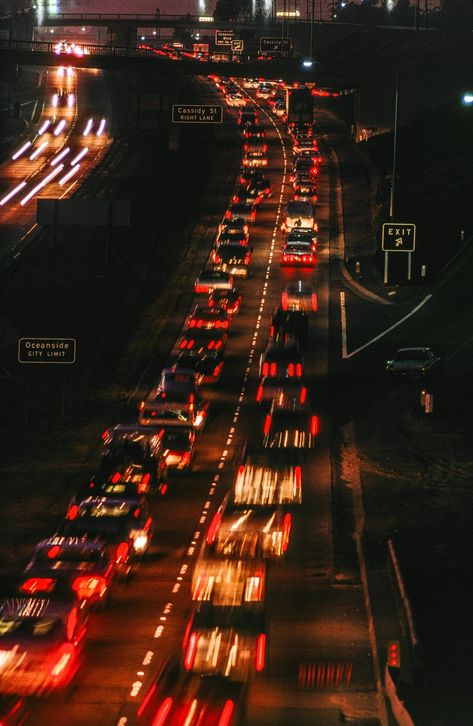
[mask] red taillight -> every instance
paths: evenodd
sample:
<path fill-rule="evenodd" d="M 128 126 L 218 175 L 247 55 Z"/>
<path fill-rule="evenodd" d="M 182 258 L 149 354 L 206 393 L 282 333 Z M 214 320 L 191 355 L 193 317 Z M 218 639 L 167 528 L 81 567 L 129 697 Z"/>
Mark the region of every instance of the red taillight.
<path fill-rule="evenodd" d="M 50 673 L 52 678 L 55 679 L 59 678 L 64 672 L 67 668 L 74 654 L 74 648 L 72 644 L 66 643 L 60 648 L 55 657 L 55 662 L 51 669 Z"/>
<path fill-rule="evenodd" d="M 194 663 L 197 650 L 198 641 L 199 637 L 197 633 L 193 632 L 190 637 L 184 660 L 184 666 L 187 671 L 191 670 Z"/>
<path fill-rule="evenodd" d="M 129 552 L 129 543 L 127 542 L 121 542 L 118 546 L 117 548 L 115 558 L 116 556 L 116 562 L 119 563 L 124 561 L 127 559 Z"/>
<path fill-rule="evenodd" d="M 318 434 L 319 428 L 319 423 L 318 416 L 314 415 L 312 417 L 311 415 L 310 426 L 310 432 L 312 436 L 316 436 Z"/>
<path fill-rule="evenodd" d="M 225 219 L 230 220 L 232 216 L 232 212 L 229 210 L 228 209 L 225 213 Z"/>
<path fill-rule="evenodd" d="M 102 440 L 104 440 L 105 441 L 109 434 L 109 433 L 108 429 L 104 431 L 101 436 Z"/>
<path fill-rule="evenodd" d="M 295 469 L 295 484 L 296 488 L 300 489 L 302 482 L 302 471 L 301 466 L 296 466 Z"/>
<path fill-rule="evenodd" d="M 297 363 L 295 369 L 295 373 L 296 377 L 302 377 L 303 374 L 302 365 L 301 363 Z"/>
<path fill-rule="evenodd" d="M 216 253 L 214 253 L 213 257 L 214 263 L 219 263 L 221 260 L 220 256 Z"/>
<path fill-rule="evenodd" d="M 148 488 L 151 476 L 149 472 L 142 477 L 141 481 L 138 486 L 138 492 L 141 493 L 146 492 Z"/>
<path fill-rule="evenodd" d="M 173 700 L 171 697 L 167 697 L 161 704 L 152 722 L 152 726 L 164 726 L 164 725 L 171 710 L 173 705 Z"/>
<path fill-rule="evenodd" d="M 255 664 L 256 671 L 260 672 L 264 669 L 265 663 L 266 636 L 264 633 L 263 633 L 257 637 L 256 645 Z"/>
<path fill-rule="evenodd" d="M 224 705 L 222 712 L 218 721 L 217 726 L 229 726 L 231 722 L 232 715 L 234 710 L 234 702 L 231 700 L 227 700 Z"/>
<path fill-rule="evenodd" d="M 107 589 L 107 584 L 105 578 L 98 576 L 80 576 L 73 581 L 72 588 L 76 593 L 78 598 L 81 600 L 87 600 L 95 597 L 102 598 Z"/>
<path fill-rule="evenodd" d="M 179 349 L 183 350 L 184 349 L 186 348 L 187 342 L 185 339 L 183 341 L 182 339 L 179 345 Z"/>
<path fill-rule="evenodd" d="M 111 480 L 112 483 L 116 483 L 120 481 L 121 477 L 121 473 L 117 471 L 112 475 Z"/>
<path fill-rule="evenodd" d="M 224 329 L 228 329 L 229 327 L 229 321 L 227 320 L 225 320 L 221 322 L 221 327 Z"/>
<path fill-rule="evenodd" d="M 238 195 L 234 195 L 232 198 L 232 203 L 239 203 L 240 199 Z"/>
<path fill-rule="evenodd" d="M 54 545 L 49 549 L 47 553 L 47 557 L 51 559 L 54 559 L 60 554 L 62 550 L 61 549 L 58 545 Z"/>
<path fill-rule="evenodd" d="M 263 387 L 261 384 L 258 388 L 257 394 L 256 397 L 256 401 L 259 402 L 262 400 L 263 392 Z"/>
<path fill-rule="evenodd" d="M 246 143 L 244 145 L 244 151 L 248 151 L 249 147 L 249 145 L 250 144 Z"/>
<path fill-rule="evenodd" d="M 70 506 L 67 515 L 67 519 L 71 521 L 75 519 L 78 515 L 79 509 L 78 505 L 74 505 L 76 504 Z"/>
<path fill-rule="evenodd" d="M 285 290 L 282 294 L 282 306 L 283 310 L 287 310 L 288 306 L 288 295 L 286 291 Z"/>
<path fill-rule="evenodd" d="M 293 377 L 295 373 L 295 367 L 293 363 L 288 364 L 287 373 L 289 377 Z"/>
<path fill-rule="evenodd" d="M 272 415 L 268 414 L 265 419 L 265 421 L 263 431 L 264 435 L 268 435 L 270 430 L 271 424 L 271 416 Z"/>
<path fill-rule="evenodd" d="M 145 406 L 145 403 L 146 402 L 142 401 L 139 406 L 139 410 L 141 411 L 143 410 Z"/>
<path fill-rule="evenodd" d="M 311 296 L 311 302 L 313 311 L 317 311 L 318 309 L 318 301 L 316 293 L 313 293 Z"/>
<path fill-rule="evenodd" d="M 206 537 L 207 544 L 211 545 L 214 541 L 221 522 L 221 515 L 220 511 L 217 511 L 214 516 L 208 530 Z"/>
<path fill-rule="evenodd" d="M 28 578 L 25 582 L 21 584 L 20 588 L 21 592 L 31 595 L 40 592 L 50 592 L 53 588 L 55 581 L 53 578 Z"/>
<path fill-rule="evenodd" d="M 305 403 L 307 394 L 307 389 L 304 385 L 304 387 L 302 387 L 300 397 L 300 403 Z"/>
<path fill-rule="evenodd" d="M 212 340 L 210 342 L 209 340 L 208 347 L 207 345 L 208 350 L 212 350 L 215 346 L 215 342 L 216 341 Z"/>
<path fill-rule="evenodd" d="M 292 522 L 292 517 L 290 513 L 286 513 L 284 517 L 282 531 L 282 554 L 284 554 L 287 550 L 290 538 L 290 534 Z"/>
<path fill-rule="evenodd" d="M 387 651 L 387 665 L 391 667 L 400 668 L 401 661 L 400 654 L 400 645 L 399 641 L 389 641 Z"/>
<path fill-rule="evenodd" d="M 270 326 L 269 337 L 272 338 L 273 338 L 275 330 L 273 325 Z"/>
<path fill-rule="evenodd" d="M 194 328 L 196 325 L 196 321 L 195 319 L 191 319 L 188 324 L 189 329 L 190 328 Z"/>

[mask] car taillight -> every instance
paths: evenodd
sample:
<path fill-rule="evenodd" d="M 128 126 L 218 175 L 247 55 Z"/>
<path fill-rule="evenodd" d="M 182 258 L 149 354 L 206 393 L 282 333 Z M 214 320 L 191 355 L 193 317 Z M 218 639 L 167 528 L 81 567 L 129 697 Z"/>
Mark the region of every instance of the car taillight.
<path fill-rule="evenodd" d="M 271 424 L 271 416 L 272 415 L 268 414 L 265 419 L 263 430 L 263 434 L 266 435 L 268 435 L 270 430 Z"/>
<path fill-rule="evenodd" d="M 310 421 L 310 432 L 312 436 L 316 436 L 318 434 L 319 428 L 319 423 L 318 416 L 316 415 L 312 415 Z"/>
<path fill-rule="evenodd" d="M 277 367 L 276 362 L 271 362 L 269 370 L 270 376 L 274 377 L 275 376 L 277 375 Z"/>
<path fill-rule="evenodd" d="M 164 726 L 171 710 L 173 705 L 173 701 L 172 697 L 167 697 L 160 705 L 158 710 L 152 722 L 152 726 Z"/>
<path fill-rule="evenodd" d="M 229 699 L 225 703 L 218 721 L 217 726 L 229 726 L 231 722 L 232 716 L 234 709 L 234 702 Z"/>
<path fill-rule="evenodd" d="M 262 152 L 266 152 L 267 150 L 267 144 L 263 144 L 262 150 L 264 151 Z"/>
<path fill-rule="evenodd" d="M 238 195 L 234 195 L 232 198 L 232 203 L 239 203 L 240 200 Z"/>
<path fill-rule="evenodd" d="M 27 579 L 20 587 L 21 592 L 31 595 L 40 592 L 47 592 L 51 591 L 55 582 L 54 578 L 41 578 L 37 577 Z"/>
<path fill-rule="evenodd" d="M 284 517 L 282 531 L 282 554 L 286 553 L 289 542 L 292 522 L 292 517 L 290 513 L 286 513 Z"/>
<path fill-rule="evenodd" d="M 225 219 L 229 220 L 230 218 L 231 220 L 232 212 L 229 210 L 227 210 L 225 213 Z"/>
<path fill-rule="evenodd" d="M 263 633 L 257 637 L 256 645 L 255 662 L 255 668 L 257 672 L 261 672 L 264 669 L 265 663 L 266 635 Z"/>
<path fill-rule="evenodd" d="M 117 563 L 124 562 L 128 558 L 129 552 L 129 542 L 121 542 L 118 546 L 116 550 L 115 558 Z"/>
<path fill-rule="evenodd" d="M 225 320 L 221 322 L 221 325 L 223 329 L 228 329 L 229 325 L 229 321 L 227 320 Z"/>
<path fill-rule="evenodd" d="M 78 515 L 79 509 L 78 505 L 74 505 L 76 504 L 70 506 L 66 516 L 67 519 L 71 521 L 75 519 Z"/>
<path fill-rule="evenodd" d="M 305 403 L 306 399 L 307 392 L 307 388 L 304 386 L 303 388 L 302 386 L 300 397 L 300 403 Z"/>
<path fill-rule="evenodd" d="M 80 576 L 75 579 L 72 584 L 72 588 L 80 600 L 86 600 L 97 597 L 102 598 L 107 589 L 106 579 L 101 576 Z"/>
<path fill-rule="evenodd" d="M 108 438 L 109 434 L 109 430 L 108 429 L 104 431 L 101 436 L 102 440 L 104 440 L 104 441 Z"/>
<path fill-rule="evenodd" d="M 288 366 L 287 370 L 287 374 L 289 377 L 293 377 L 295 373 L 295 367 L 293 363 L 289 363 Z"/>
<path fill-rule="evenodd" d="M 199 637 L 198 633 L 193 632 L 190 636 L 184 660 L 184 666 L 187 671 L 191 670 L 194 663 L 197 650 L 198 641 Z"/>
<path fill-rule="evenodd" d="M 221 512 L 217 511 L 214 516 L 207 532 L 206 539 L 207 544 L 211 545 L 214 542 L 216 535 L 221 523 Z"/>
<path fill-rule="evenodd" d="M 301 466 L 296 466 L 295 469 L 295 484 L 296 488 L 300 489 L 302 481 L 302 471 Z"/>
<path fill-rule="evenodd" d="M 194 328 L 196 325 L 196 321 L 195 319 L 191 319 L 188 324 L 189 329 L 190 328 Z"/>
<path fill-rule="evenodd" d="M 263 392 L 263 387 L 261 384 L 258 388 L 257 394 L 256 397 L 256 401 L 259 402 L 262 400 Z"/>
<path fill-rule="evenodd" d="M 317 311 L 318 309 L 318 301 L 317 296 L 314 292 L 311 296 L 311 302 L 313 311 Z"/>
<path fill-rule="evenodd" d="M 288 308 L 288 295 L 286 291 L 283 291 L 282 296 L 282 306 L 283 310 L 287 310 Z"/>
<path fill-rule="evenodd" d="M 301 363 L 297 363 L 295 367 L 295 373 L 296 377 L 302 377 L 303 372 Z"/>
<path fill-rule="evenodd" d="M 54 662 L 51 667 L 50 674 L 53 679 L 58 679 L 63 675 L 74 655 L 74 648 L 72 644 L 66 643 L 58 650 L 54 657 Z"/>

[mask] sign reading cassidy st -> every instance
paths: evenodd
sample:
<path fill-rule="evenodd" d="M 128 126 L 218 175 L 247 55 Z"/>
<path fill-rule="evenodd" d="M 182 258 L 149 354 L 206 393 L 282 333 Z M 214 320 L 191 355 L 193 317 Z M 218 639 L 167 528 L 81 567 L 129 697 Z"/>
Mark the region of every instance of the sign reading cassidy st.
<path fill-rule="evenodd" d="M 203 105 L 187 104 L 172 105 L 172 123 L 223 123 L 223 105 L 213 105 L 205 104 Z"/>
<path fill-rule="evenodd" d="M 20 338 L 18 342 L 18 362 L 23 363 L 56 364 L 71 364 L 75 363 L 76 357 L 76 340 L 72 338 L 42 338 L 31 337 L 27 338 Z"/>

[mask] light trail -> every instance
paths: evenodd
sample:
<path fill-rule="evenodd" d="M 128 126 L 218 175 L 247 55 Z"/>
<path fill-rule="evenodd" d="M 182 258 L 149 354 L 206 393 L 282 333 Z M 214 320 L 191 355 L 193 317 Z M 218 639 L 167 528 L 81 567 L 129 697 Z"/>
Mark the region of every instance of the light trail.
<path fill-rule="evenodd" d="M 62 119 L 57 125 L 53 132 L 55 136 L 58 136 L 64 129 L 66 125 L 66 120 L 64 119 Z"/>
<path fill-rule="evenodd" d="M 89 118 L 87 122 L 83 132 L 83 136 L 87 136 L 91 130 L 93 126 L 94 121 L 93 118 Z"/>
<path fill-rule="evenodd" d="M 101 119 L 96 135 L 97 137 L 101 136 L 105 128 L 106 121 L 105 119 Z"/>
<path fill-rule="evenodd" d="M 79 170 L 81 165 L 80 166 L 80 163 L 72 167 L 59 181 L 59 185 L 62 186 L 74 176 Z"/>
<path fill-rule="evenodd" d="M 40 136 L 45 133 L 45 132 L 51 124 L 51 120 L 50 119 L 46 119 L 38 131 L 38 136 Z"/>
<path fill-rule="evenodd" d="M 70 147 L 66 147 L 68 148 L 63 149 L 60 153 L 51 160 L 50 164 L 51 166 L 55 166 L 60 161 L 69 153 L 70 153 Z"/>
<path fill-rule="evenodd" d="M 61 164 L 51 172 L 38 184 L 20 201 L 21 206 L 23 206 L 39 191 L 43 188 L 56 176 L 61 172 L 64 167 L 64 164 Z"/>
<path fill-rule="evenodd" d="M 14 160 L 18 159 L 32 144 L 32 142 L 31 141 L 27 141 L 19 149 L 15 152 L 11 158 Z"/>
<path fill-rule="evenodd" d="M 36 148 L 34 152 L 29 156 L 29 159 L 32 160 L 36 159 L 39 155 L 48 145 L 48 141 L 44 141 L 44 142 L 40 144 L 40 146 Z"/>
<path fill-rule="evenodd" d="M 22 189 L 26 186 L 26 181 L 23 181 L 18 185 L 0 200 L 0 206 L 2 206 L 12 198 Z"/>
<path fill-rule="evenodd" d="M 71 166 L 73 166 L 79 162 L 88 152 L 88 147 L 85 147 L 71 162 Z"/>

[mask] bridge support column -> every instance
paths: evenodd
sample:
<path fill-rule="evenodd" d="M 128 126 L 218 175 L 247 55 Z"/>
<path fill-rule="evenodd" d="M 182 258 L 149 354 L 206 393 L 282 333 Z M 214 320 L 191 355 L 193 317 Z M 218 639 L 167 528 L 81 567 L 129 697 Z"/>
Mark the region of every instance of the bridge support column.
<path fill-rule="evenodd" d="M 117 25 L 107 27 L 107 45 L 121 47 L 136 47 L 137 43 L 137 27 Z"/>

